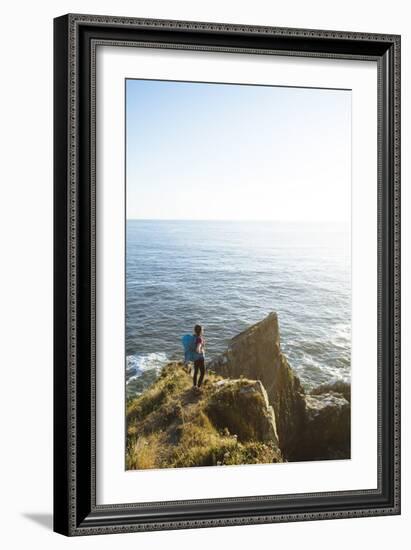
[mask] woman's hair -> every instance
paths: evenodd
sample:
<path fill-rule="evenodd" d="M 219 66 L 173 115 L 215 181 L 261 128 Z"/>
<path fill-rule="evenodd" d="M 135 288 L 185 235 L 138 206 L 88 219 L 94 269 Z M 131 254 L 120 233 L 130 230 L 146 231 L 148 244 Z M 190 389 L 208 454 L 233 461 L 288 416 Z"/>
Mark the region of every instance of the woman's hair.
<path fill-rule="evenodd" d="M 197 336 L 199 336 L 201 334 L 202 330 L 202 326 L 197 324 L 194 327 L 194 331 Z"/>

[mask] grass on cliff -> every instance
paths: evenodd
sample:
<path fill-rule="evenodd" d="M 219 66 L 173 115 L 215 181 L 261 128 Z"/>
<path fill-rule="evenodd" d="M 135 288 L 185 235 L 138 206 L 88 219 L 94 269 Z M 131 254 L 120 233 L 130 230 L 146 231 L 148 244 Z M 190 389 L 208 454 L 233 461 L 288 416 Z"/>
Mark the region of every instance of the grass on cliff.
<path fill-rule="evenodd" d="M 279 453 L 272 443 L 259 441 L 258 434 L 248 428 L 253 424 L 247 421 L 247 414 L 255 414 L 255 408 L 262 407 L 261 397 L 256 394 L 256 401 L 246 410 L 236 411 L 236 391 L 241 384 L 249 384 L 247 380 L 238 380 L 224 392 L 224 405 L 216 397 L 216 383 L 223 378 L 211 373 L 207 373 L 201 394 L 192 390 L 192 380 L 182 364 L 175 363 L 165 367 L 157 381 L 139 397 L 129 400 L 127 404 L 127 436 L 126 469 L 146 469 L 157 468 L 267 463 L 282 461 Z"/>

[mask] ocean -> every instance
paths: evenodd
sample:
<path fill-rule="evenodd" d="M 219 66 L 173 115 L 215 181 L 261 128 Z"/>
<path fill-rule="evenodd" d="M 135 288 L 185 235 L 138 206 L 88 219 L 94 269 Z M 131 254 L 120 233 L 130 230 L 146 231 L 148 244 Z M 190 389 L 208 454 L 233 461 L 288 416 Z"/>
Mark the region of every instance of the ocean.
<path fill-rule="evenodd" d="M 154 380 L 162 366 L 170 360 L 183 358 L 181 336 L 192 331 L 195 323 L 203 324 L 206 343 L 206 362 L 222 352 L 231 338 L 272 311 L 276 311 L 279 319 L 281 348 L 306 388 L 335 380 L 350 381 L 351 345 L 351 264 L 349 227 L 343 224 L 234 221 L 184 221 L 128 220 L 126 228 L 126 378 L 127 396 L 138 395 Z"/>

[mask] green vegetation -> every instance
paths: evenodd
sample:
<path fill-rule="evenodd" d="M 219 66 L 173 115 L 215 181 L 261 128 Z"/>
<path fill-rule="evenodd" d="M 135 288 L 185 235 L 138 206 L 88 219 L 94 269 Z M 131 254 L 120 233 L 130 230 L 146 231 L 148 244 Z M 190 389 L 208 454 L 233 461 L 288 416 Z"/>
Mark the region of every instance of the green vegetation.
<path fill-rule="evenodd" d="M 270 419 L 264 399 L 256 389 L 258 383 L 243 378 L 238 380 L 228 381 L 213 373 L 207 373 L 202 389 L 198 391 L 193 390 L 191 377 L 185 368 L 181 363 L 171 363 L 164 368 L 159 378 L 139 397 L 127 401 L 127 435 L 126 468 L 132 469 L 247 464 L 282 462 L 281 454 L 274 440 L 269 437 L 270 432 L 268 427 Z"/>

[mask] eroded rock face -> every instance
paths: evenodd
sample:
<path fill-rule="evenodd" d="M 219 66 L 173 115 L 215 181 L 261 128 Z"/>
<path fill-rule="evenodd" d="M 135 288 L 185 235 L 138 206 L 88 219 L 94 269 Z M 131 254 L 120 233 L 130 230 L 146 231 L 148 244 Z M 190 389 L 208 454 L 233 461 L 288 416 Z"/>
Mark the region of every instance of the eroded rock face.
<path fill-rule="evenodd" d="M 339 380 L 327 384 L 323 384 L 311 390 L 310 395 L 318 395 L 326 393 L 330 393 L 339 394 L 343 396 L 349 402 L 351 402 L 351 385 L 345 381 Z"/>
<path fill-rule="evenodd" d="M 321 394 L 314 394 L 306 395 L 306 426 L 302 435 L 299 454 L 301 460 L 347 459 L 350 458 L 350 441 L 351 437 L 350 428 L 350 404 L 343 394 L 335 392 L 326 392 Z"/>
<path fill-rule="evenodd" d="M 226 428 L 230 433 L 238 436 L 239 440 L 244 442 L 254 440 L 265 442 L 271 442 L 275 447 L 279 445 L 274 412 L 269 403 L 268 397 L 264 387 L 260 381 L 243 379 L 237 380 L 225 379 L 214 383 L 215 390 L 209 400 L 206 411 L 209 417 L 218 428 L 222 429 Z"/>
<path fill-rule="evenodd" d="M 280 449 L 287 461 L 293 461 L 350 458 L 350 385 L 341 381 L 321 386 L 306 394 L 299 379 L 290 366 L 285 356 L 281 353 L 278 319 L 276 313 L 270 313 L 267 317 L 236 336 L 229 343 L 227 351 L 210 364 L 210 368 L 222 376 L 237 379 L 243 377 L 260 380 L 267 392 L 269 403 L 273 408 Z"/>
<path fill-rule="evenodd" d="M 280 339 L 277 313 L 272 312 L 264 319 L 236 336 L 230 341 L 227 351 L 210 364 L 210 369 L 225 377 L 236 378 L 242 376 L 252 379 L 260 380 L 267 392 L 269 401 L 274 409 L 280 447 L 286 458 L 294 460 L 300 444 L 302 430 L 305 423 L 305 393 L 298 377 L 294 374 L 280 348 Z"/>

